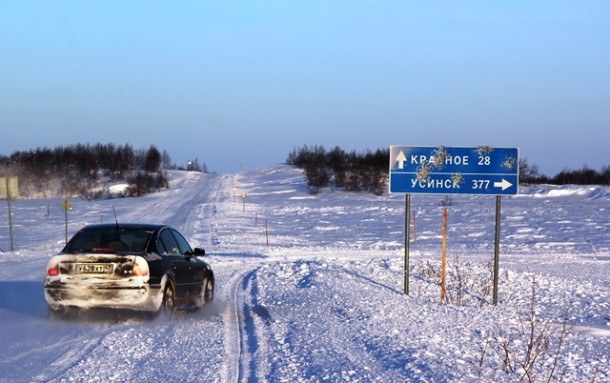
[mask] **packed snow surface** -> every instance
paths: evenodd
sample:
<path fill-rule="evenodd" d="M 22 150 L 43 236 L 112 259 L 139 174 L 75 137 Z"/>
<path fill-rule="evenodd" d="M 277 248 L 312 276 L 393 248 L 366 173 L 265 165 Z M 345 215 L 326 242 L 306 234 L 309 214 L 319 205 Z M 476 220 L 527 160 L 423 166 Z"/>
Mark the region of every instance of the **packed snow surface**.
<path fill-rule="evenodd" d="M 602 187 L 550 186 L 521 187 L 520 195 L 501 198 L 501 221 L 498 306 L 492 304 L 496 197 L 416 195 L 411 197 L 411 232 L 408 280 L 409 294 L 405 295 L 405 196 L 346 193 L 328 188 L 318 195 L 309 194 L 301 171 L 282 165 L 225 175 L 173 172 L 169 189 L 146 197 L 90 201 L 74 198 L 66 227 L 70 236 L 85 224 L 113 221 L 128 222 L 166 223 L 183 232 L 193 245 L 204 247 L 216 275 L 216 300 L 198 312 L 179 312 L 171 318 L 146 319 L 136 313 L 88 310 L 70 321 L 50 318 L 43 297 L 43 281 L 47 259 L 62 249 L 65 241 L 65 215 L 59 209 L 62 199 L 13 200 L 12 205 L 14 250 L 10 252 L 7 207 L 0 208 L 0 382 L 498 382 L 531 381 L 610 382 L 610 217 L 610 189 Z M 447 260 L 445 297 L 441 299 L 442 216 L 447 208 Z"/>

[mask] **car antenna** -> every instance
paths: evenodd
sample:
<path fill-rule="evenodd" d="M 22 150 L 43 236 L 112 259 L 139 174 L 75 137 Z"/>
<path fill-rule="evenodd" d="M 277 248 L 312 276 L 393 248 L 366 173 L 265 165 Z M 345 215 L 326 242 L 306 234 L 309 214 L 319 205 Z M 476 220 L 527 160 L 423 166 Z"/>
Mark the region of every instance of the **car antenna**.
<path fill-rule="evenodd" d="M 117 216 L 114 204 L 113 207 L 112 205 L 115 221 L 117 230 L 118 228 L 119 230 L 119 225 Z"/>

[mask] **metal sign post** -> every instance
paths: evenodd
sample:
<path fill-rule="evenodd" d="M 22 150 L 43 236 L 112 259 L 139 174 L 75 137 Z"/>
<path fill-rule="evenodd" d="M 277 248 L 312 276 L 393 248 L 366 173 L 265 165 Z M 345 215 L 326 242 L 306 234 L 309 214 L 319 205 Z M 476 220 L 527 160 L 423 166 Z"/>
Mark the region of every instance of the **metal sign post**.
<path fill-rule="evenodd" d="M 247 211 L 246 210 L 246 200 L 247 194 L 246 192 L 242 192 L 241 196 L 242 200 L 243 208 L 243 212 Z"/>
<path fill-rule="evenodd" d="M 64 212 L 65 224 L 65 242 L 67 245 L 68 241 L 68 211 L 72 209 L 72 205 L 71 204 L 66 197 L 63 202 L 60 206 L 60 211 Z"/>
<path fill-rule="evenodd" d="M 495 307 L 498 303 L 499 273 L 499 255 L 500 233 L 500 225 L 501 203 L 501 196 L 497 195 L 496 198 L 496 224 L 495 237 L 494 256 L 493 279 L 493 304 Z"/>
<path fill-rule="evenodd" d="M 409 296 L 409 254 L 410 232 L 410 194 L 406 194 L 405 209 L 405 243 L 404 266 L 404 294 Z"/>
<path fill-rule="evenodd" d="M 7 200 L 8 216 L 9 233 L 10 241 L 10 251 L 14 251 L 14 245 L 12 223 L 12 214 L 11 199 L 19 197 L 18 182 L 18 177 L 0 177 L 0 198 Z"/>
<path fill-rule="evenodd" d="M 442 252 L 441 267 L 441 302 L 444 302 L 446 299 L 446 266 L 447 250 L 446 252 L 447 246 L 447 207 L 444 207 L 443 211 L 442 240 L 442 249 L 441 254 Z"/>
<path fill-rule="evenodd" d="M 519 173 L 519 148 L 495 148 L 487 146 L 473 147 L 417 147 L 392 145 L 390 149 L 389 193 L 406 193 L 404 294 L 409 295 L 409 236 L 410 194 L 461 194 L 496 195 L 496 216 L 494 266 L 494 282 L 493 303 L 497 306 L 498 287 L 501 195 L 518 195 Z"/>

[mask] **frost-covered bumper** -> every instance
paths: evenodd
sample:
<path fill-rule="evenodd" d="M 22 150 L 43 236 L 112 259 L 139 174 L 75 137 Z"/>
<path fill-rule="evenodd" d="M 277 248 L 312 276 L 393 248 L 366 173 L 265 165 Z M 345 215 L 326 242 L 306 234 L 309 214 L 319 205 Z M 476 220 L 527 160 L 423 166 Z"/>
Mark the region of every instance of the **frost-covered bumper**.
<path fill-rule="evenodd" d="M 66 307 L 92 308 L 99 307 L 127 309 L 149 311 L 155 311 L 159 309 L 161 303 L 162 297 L 159 286 L 151 286 L 147 284 L 132 285 L 112 283 L 89 284 L 68 284 L 57 281 L 51 282 L 45 282 L 45 299 L 52 310 L 59 310 Z"/>

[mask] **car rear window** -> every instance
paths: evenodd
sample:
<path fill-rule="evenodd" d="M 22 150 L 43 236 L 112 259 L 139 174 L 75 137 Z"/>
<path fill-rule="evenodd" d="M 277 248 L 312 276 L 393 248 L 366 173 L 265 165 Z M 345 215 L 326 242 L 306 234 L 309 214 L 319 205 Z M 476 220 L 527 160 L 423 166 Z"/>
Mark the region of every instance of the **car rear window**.
<path fill-rule="evenodd" d="M 66 253 L 103 252 L 135 252 L 140 253 L 145 251 L 152 233 L 141 230 L 126 230 L 120 229 L 118 230 L 92 230 L 79 232 L 73 237 L 64 250 Z"/>

